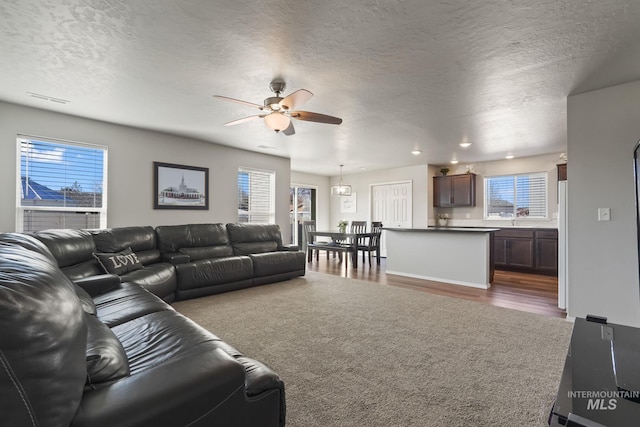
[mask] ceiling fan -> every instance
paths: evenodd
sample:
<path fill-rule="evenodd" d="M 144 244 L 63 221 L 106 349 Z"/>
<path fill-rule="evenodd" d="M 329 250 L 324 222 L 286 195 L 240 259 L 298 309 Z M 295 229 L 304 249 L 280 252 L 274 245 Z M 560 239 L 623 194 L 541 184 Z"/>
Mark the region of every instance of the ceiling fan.
<path fill-rule="evenodd" d="M 283 98 L 279 95 L 285 90 L 286 85 L 284 81 L 279 80 L 275 80 L 270 83 L 270 89 L 277 95 L 265 99 L 262 105 L 218 95 L 214 95 L 215 98 L 237 103 L 261 110 L 263 113 L 243 118 L 226 123 L 225 126 L 231 126 L 260 118 L 264 118 L 265 125 L 277 133 L 281 131 L 286 135 L 291 135 L 295 134 L 295 130 L 291 118 L 299 120 L 338 125 L 342 123 L 342 119 L 327 115 L 311 112 L 293 110 L 298 106 L 306 102 L 313 97 L 312 93 L 304 89 L 300 89 Z"/>

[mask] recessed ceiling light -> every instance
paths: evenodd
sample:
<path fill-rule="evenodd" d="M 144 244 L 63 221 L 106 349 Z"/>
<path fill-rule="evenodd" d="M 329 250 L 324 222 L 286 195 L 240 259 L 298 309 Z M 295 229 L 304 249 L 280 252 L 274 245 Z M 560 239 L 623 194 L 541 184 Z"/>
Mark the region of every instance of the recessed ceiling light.
<path fill-rule="evenodd" d="M 422 151 L 420 150 L 413 150 L 412 149 L 411 154 L 416 155 L 418 155 L 422 153 Z"/>
<path fill-rule="evenodd" d="M 514 155 L 512 154 L 507 154 L 505 157 L 505 159 L 513 159 L 514 157 Z"/>
<path fill-rule="evenodd" d="M 456 159 L 454 159 L 449 162 L 452 164 L 457 164 L 459 161 Z"/>
<path fill-rule="evenodd" d="M 466 142 L 462 142 L 458 145 L 463 148 L 468 148 L 473 143 L 469 142 L 464 141 Z"/>

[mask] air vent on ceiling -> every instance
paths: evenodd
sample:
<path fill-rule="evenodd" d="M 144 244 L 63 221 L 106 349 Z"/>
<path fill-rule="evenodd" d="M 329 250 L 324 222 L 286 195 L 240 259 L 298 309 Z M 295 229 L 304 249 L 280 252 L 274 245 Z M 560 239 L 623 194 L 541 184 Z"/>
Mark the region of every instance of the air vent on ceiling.
<path fill-rule="evenodd" d="M 37 99 L 45 101 L 47 101 L 64 105 L 69 103 L 71 101 L 63 99 L 49 96 L 41 94 L 30 92 L 26 92 L 27 98 Z"/>

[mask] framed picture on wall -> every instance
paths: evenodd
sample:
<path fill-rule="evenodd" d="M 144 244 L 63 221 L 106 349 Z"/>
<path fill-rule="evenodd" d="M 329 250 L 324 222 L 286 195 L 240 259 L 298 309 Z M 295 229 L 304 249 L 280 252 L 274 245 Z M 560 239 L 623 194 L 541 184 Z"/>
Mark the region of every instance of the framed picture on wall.
<path fill-rule="evenodd" d="M 205 168 L 157 162 L 154 162 L 154 209 L 192 209 L 209 210 L 208 183 L 209 168 Z"/>
<path fill-rule="evenodd" d="M 340 213 L 357 213 L 356 202 L 356 193 L 352 193 L 348 196 L 340 196 Z"/>

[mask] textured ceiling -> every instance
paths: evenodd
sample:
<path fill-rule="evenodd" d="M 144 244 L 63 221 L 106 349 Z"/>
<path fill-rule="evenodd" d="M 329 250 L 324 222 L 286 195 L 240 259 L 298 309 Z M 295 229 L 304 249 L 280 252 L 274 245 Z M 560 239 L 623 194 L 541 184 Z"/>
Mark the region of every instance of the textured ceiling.
<path fill-rule="evenodd" d="M 192 0 L 24 0 L 0 2 L 0 100 L 81 116 L 177 134 L 226 145 L 291 158 L 292 170 L 335 176 L 342 162 L 346 173 L 425 163 L 444 164 L 455 156 L 462 163 L 501 159 L 508 153 L 525 156 L 565 151 L 566 143 L 566 98 L 569 94 L 640 79 L 640 0 L 440 0 L 316 1 Z M 288 83 L 284 95 L 303 87 L 316 95 L 300 109 L 342 117 L 342 126 L 295 121 L 296 135 L 287 136 L 268 130 L 260 120 L 226 128 L 223 123 L 259 112 L 249 107 L 212 98 L 215 93 L 259 104 L 271 94 L 268 83 L 278 76 Z M 26 96 L 28 92 L 70 101 L 67 105 Z M 458 144 L 464 140 L 474 143 L 464 150 Z M 410 155 L 412 149 L 423 150 L 420 156 Z"/>

